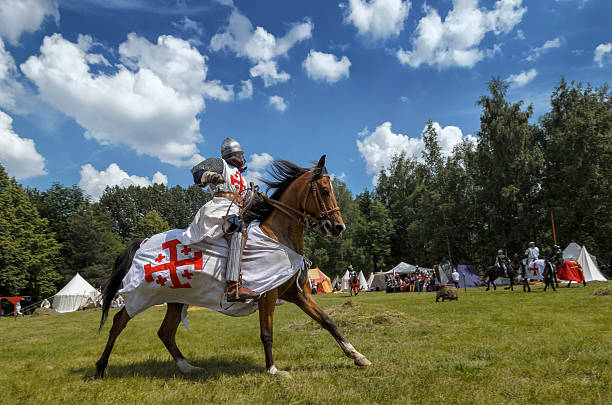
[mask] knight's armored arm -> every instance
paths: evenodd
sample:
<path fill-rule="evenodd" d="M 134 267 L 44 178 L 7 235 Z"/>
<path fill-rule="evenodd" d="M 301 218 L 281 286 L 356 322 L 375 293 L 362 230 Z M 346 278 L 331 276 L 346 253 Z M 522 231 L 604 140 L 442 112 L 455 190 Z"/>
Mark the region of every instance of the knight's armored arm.
<path fill-rule="evenodd" d="M 224 179 L 223 175 L 224 167 L 222 159 L 218 158 L 209 158 L 199 163 L 191 169 L 194 181 L 195 184 L 205 186 L 210 184 L 215 185 L 223 183 Z"/>

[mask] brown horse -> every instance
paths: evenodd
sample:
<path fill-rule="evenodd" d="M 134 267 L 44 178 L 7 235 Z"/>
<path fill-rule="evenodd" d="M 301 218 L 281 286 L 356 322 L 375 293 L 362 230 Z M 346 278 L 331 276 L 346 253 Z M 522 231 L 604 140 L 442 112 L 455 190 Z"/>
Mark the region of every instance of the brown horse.
<path fill-rule="evenodd" d="M 302 168 L 286 161 L 274 161 L 271 174 L 274 180 L 264 180 L 269 187 L 276 190 L 271 197 L 265 197 L 253 205 L 250 219 L 259 219 L 262 231 L 270 237 L 297 252 L 303 253 L 303 242 L 304 220 L 307 218 L 317 224 L 323 233 L 337 237 L 345 228 L 325 164 L 324 154 L 313 169 Z M 364 356 L 355 350 L 351 344 L 338 330 L 337 326 L 312 298 L 306 272 L 299 272 L 283 285 L 262 295 L 258 302 L 260 328 L 261 332 L 260 337 L 264 347 L 267 374 L 290 377 L 288 372 L 278 370 L 274 364 L 272 353 L 274 311 L 277 297 L 295 304 L 316 321 L 334 337 L 347 357 L 352 358 L 357 366 L 368 366 L 372 363 Z M 168 303 L 165 317 L 159 330 L 158 335 L 183 373 L 197 372 L 200 368 L 190 365 L 185 359 L 176 344 L 175 335 L 180 322 L 183 304 L 179 303 Z M 142 240 L 136 240 L 117 258 L 112 274 L 103 291 L 104 303 L 100 329 L 106 319 L 111 301 L 118 290 L 121 281 L 129 269 L 134 256 Z M 96 365 L 95 379 L 103 377 L 114 343 L 131 318 L 124 307 L 115 315 L 106 346 Z"/>

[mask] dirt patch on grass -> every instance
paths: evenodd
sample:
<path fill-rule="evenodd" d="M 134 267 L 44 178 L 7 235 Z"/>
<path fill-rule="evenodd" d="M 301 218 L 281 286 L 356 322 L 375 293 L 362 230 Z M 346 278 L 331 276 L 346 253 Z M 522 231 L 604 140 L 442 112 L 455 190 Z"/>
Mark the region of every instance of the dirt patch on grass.
<path fill-rule="evenodd" d="M 605 287 L 600 287 L 593 291 L 592 295 L 599 296 L 612 295 L 612 286 L 607 286 Z"/>
<path fill-rule="evenodd" d="M 394 328 L 410 326 L 431 326 L 432 322 L 420 320 L 400 311 L 385 309 L 381 309 L 374 307 L 348 301 L 342 304 L 327 308 L 326 312 L 334 322 L 342 331 L 351 332 L 366 329 L 370 330 L 374 328 L 382 329 L 385 328 Z M 317 331 L 322 330 L 318 324 L 312 320 L 308 319 L 301 319 L 289 323 L 284 329 L 290 330 L 311 331 Z"/>

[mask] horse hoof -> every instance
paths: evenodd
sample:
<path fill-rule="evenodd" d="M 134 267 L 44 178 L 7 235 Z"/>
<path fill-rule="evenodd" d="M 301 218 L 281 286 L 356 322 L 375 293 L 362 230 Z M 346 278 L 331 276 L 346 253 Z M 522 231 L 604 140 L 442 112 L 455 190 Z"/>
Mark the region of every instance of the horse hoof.
<path fill-rule="evenodd" d="M 276 369 L 276 368 L 277 367 L 273 366 L 271 368 L 267 370 L 267 374 L 271 376 L 276 377 L 288 379 L 292 379 L 292 377 L 290 373 L 286 371 Z"/>
<path fill-rule="evenodd" d="M 185 359 L 177 359 L 176 363 L 180 371 L 184 374 L 188 374 L 197 373 L 203 371 L 202 367 L 193 366 L 186 361 Z"/>
<path fill-rule="evenodd" d="M 365 356 L 361 356 L 354 359 L 354 364 L 361 367 L 367 367 L 372 365 L 372 364 Z"/>

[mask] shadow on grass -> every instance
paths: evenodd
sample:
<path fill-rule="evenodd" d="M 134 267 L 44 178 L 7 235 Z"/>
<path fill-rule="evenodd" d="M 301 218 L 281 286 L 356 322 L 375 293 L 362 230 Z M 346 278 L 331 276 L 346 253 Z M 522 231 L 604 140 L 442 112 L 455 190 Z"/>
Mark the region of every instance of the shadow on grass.
<path fill-rule="evenodd" d="M 222 376 L 236 376 L 248 374 L 265 374 L 265 367 L 255 363 L 247 357 L 229 360 L 213 357 L 202 359 L 194 359 L 189 362 L 194 366 L 201 367 L 201 371 L 190 374 L 182 374 L 174 362 L 175 361 L 151 359 L 144 361 L 134 363 L 115 365 L 111 364 L 106 368 L 104 380 L 118 379 L 128 377 L 160 378 L 163 379 L 178 378 L 197 382 L 216 379 Z M 95 372 L 95 365 L 90 367 L 84 367 L 72 370 L 70 374 L 81 374 L 84 380 L 91 380 Z"/>

